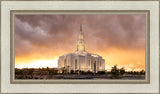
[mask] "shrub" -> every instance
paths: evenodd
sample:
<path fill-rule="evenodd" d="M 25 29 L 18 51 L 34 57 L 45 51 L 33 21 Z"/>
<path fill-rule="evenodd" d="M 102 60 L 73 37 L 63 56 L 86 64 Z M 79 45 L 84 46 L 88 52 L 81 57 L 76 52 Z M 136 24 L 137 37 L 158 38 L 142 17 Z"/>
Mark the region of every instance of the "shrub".
<path fill-rule="evenodd" d="M 105 74 L 105 71 L 98 71 L 98 74 Z"/>
<path fill-rule="evenodd" d="M 71 70 L 71 74 L 74 74 L 74 70 Z"/>
<path fill-rule="evenodd" d="M 122 76 L 125 72 L 125 69 L 123 68 L 120 69 L 120 73 Z"/>
<path fill-rule="evenodd" d="M 117 79 L 120 73 L 118 67 L 117 69 L 117 65 L 114 65 L 114 67 L 112 67 L 111 72 L 112 78 L 116 78 Z"/>

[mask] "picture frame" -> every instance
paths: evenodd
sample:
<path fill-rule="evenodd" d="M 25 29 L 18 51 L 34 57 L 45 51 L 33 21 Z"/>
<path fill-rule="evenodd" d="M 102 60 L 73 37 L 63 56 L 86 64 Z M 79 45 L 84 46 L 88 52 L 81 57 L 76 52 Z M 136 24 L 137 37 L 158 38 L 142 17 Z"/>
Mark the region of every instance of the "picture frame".
<path fill-rule="evenodd" d="M 156 1 L 104 1 L 66 1 L 42 1 L 14 1 L 2 0 L 1 3 L 1 65 L 1 91 L 0 93 L 39 93 L 48 93 L 46 94 L 53 93 L 108 93 L 145 93 L 158 94 L 160 93 L 159 86 L 160 77 L 159 66 L 160 66 L 159 61 L 159 19 L 159 5 L 159 1 L 155 0 Z M 106 13 L 115 14 L 138 14 L 138 13 L 147 15 L 146 16 L 146 59 L 146 80 L 133 80 L 128 81 L 116 80 L 99 81 L 89 80 L 48 80 L 39 80 L 35 81 L 31 80 L 14 80 L 14 41 L 14 15 L 17 14 L 70 14 L 68 13 L 87 14 L 108 14 Z"/>
<path fill-rule="evenodd" d="M 12 23 L 11 30 L 11 39 L 12 41 L 10 45 L 12 46 L 11 49 L 11 57 L 10 57 L 12 61 L 15 61 L 14 52 L 14 35 L 15 37 L 14 30 L 14 19 L 15 15 L 31 14 L 35 14 L 35 12 L 38 16 L 40 14 L 44 14 L 46 13 L 50 15 L 59 14 L 63 14 L 65 12 L 65 14 L 78 14 L 82 13 L 93 14 L 105 14 L 103 15 L 112 14 L 120 14 L 118 13 L 128 14 L 132 13 L 138 14 L 142 14 L 146 15 L 146 44 L 146 70 L 149 70 L 149 53 L 149 46 L 148 47 L 147 45 L 149 45 L 149 16 L 149 11 L 137 11 L 133 10 L 129 11 L 128 10 L 118 11 L 115 10 L 111 11 L 101 11 L 103 10 L 95 11 L 96 10 L 88 11 L 83 10 L 81 11 L 74 10 L 70 11 L 69 10 L 65 11 L 45 11 L 38 10 L 40 11 L 31 10 L 33 11 L 28 10 L 12 11 L 11 9 L 11 20 L 10 22 Z M 73 84 L 137 84 L 135 83 L 142 84 L 146 83 L 145 84 L 149 83 L 149 71 L 146 71 L 146 76 L 145 74 L 146 79 L 144 80 L 138 80 L 138 82 L 134 80 L 127 80 L 129 81 L 121 80 L 112 80 L 114 79 L 108 80 L 95 80 L 97 81 L 91 80 L 59 80 L 52 80 L 48 81 L 40 80 L 32 81 L 34 80 L 20 80 L 14 79 L 15 75 L 14 74 L 15 70 L 14 67 L 15 62 L 11 62 L 11 64 L 10 64 L 12 69 L 11 70 L 11 83 L 17 84 L 20 83 L 31 84 L 35 83 L 39 84 L 44 83 L 42 84 L 46 83 L 59 84 L 64 84 L 64 83 L 68 84 L 72 83 Z"/>

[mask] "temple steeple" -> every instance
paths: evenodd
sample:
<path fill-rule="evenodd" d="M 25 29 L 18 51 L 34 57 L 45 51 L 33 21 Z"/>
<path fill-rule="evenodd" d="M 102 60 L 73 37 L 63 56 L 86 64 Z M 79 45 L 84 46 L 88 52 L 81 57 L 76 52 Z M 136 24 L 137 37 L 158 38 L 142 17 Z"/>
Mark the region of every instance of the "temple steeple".
<path fill-rule="evenodd" d="M 82 33 L 82 23 L 80 26 L 80 30 Z"/>
<path fill-rule="evenodd" d="M 84 38 L 82 30 L 82 25 L 81 23 L 80 27 L 79 40 L 78 38 L 77 45 L 77 51 L 85 51 L 85 47 Z"/>
<path fill-rule="evenodd" d="M 84 40 L 83 37 L 82 29 L 82 25 L 81 23 L 80 27 L 79 40 Z"/>

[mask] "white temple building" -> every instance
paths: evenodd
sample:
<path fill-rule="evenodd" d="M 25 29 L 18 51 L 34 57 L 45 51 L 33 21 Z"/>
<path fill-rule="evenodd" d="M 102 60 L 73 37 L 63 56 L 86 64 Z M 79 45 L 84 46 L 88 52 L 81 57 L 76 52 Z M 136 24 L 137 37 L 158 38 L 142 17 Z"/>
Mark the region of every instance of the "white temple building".
<path fill-rule="evenodd" d="M 89 71 L 95 73 L 97 73 L 99 71 L 105 71 L 105 61 L 100 55 L 88 53 L 85 48 L 84 35 L 83 37 L 82 27 L 82 23 L 80 27 L 80 32 L 79 37 L 77 43 L 77 50 L 73 53 L 71 53 L 65 54 L 59 57 L 58 62 L 58 67 L 59 69 L 64 68 L 66 69 L 69 74 L 71 71 L 71 70 L 75 71 L 79 70 L 77 71 L 82 71 L 86 72 Z"/>

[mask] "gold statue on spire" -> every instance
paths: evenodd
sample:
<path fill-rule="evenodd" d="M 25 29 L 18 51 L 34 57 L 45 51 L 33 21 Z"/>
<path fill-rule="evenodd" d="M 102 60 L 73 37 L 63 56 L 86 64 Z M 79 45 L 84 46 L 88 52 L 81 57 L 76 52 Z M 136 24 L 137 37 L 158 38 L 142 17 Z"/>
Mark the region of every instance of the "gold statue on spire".
<path fill-rule="evenodd" d="M 83 36 L 82 29 L 82 25 L 81 23 L 80 28 L 79 40 L 83 40 Z"/>

